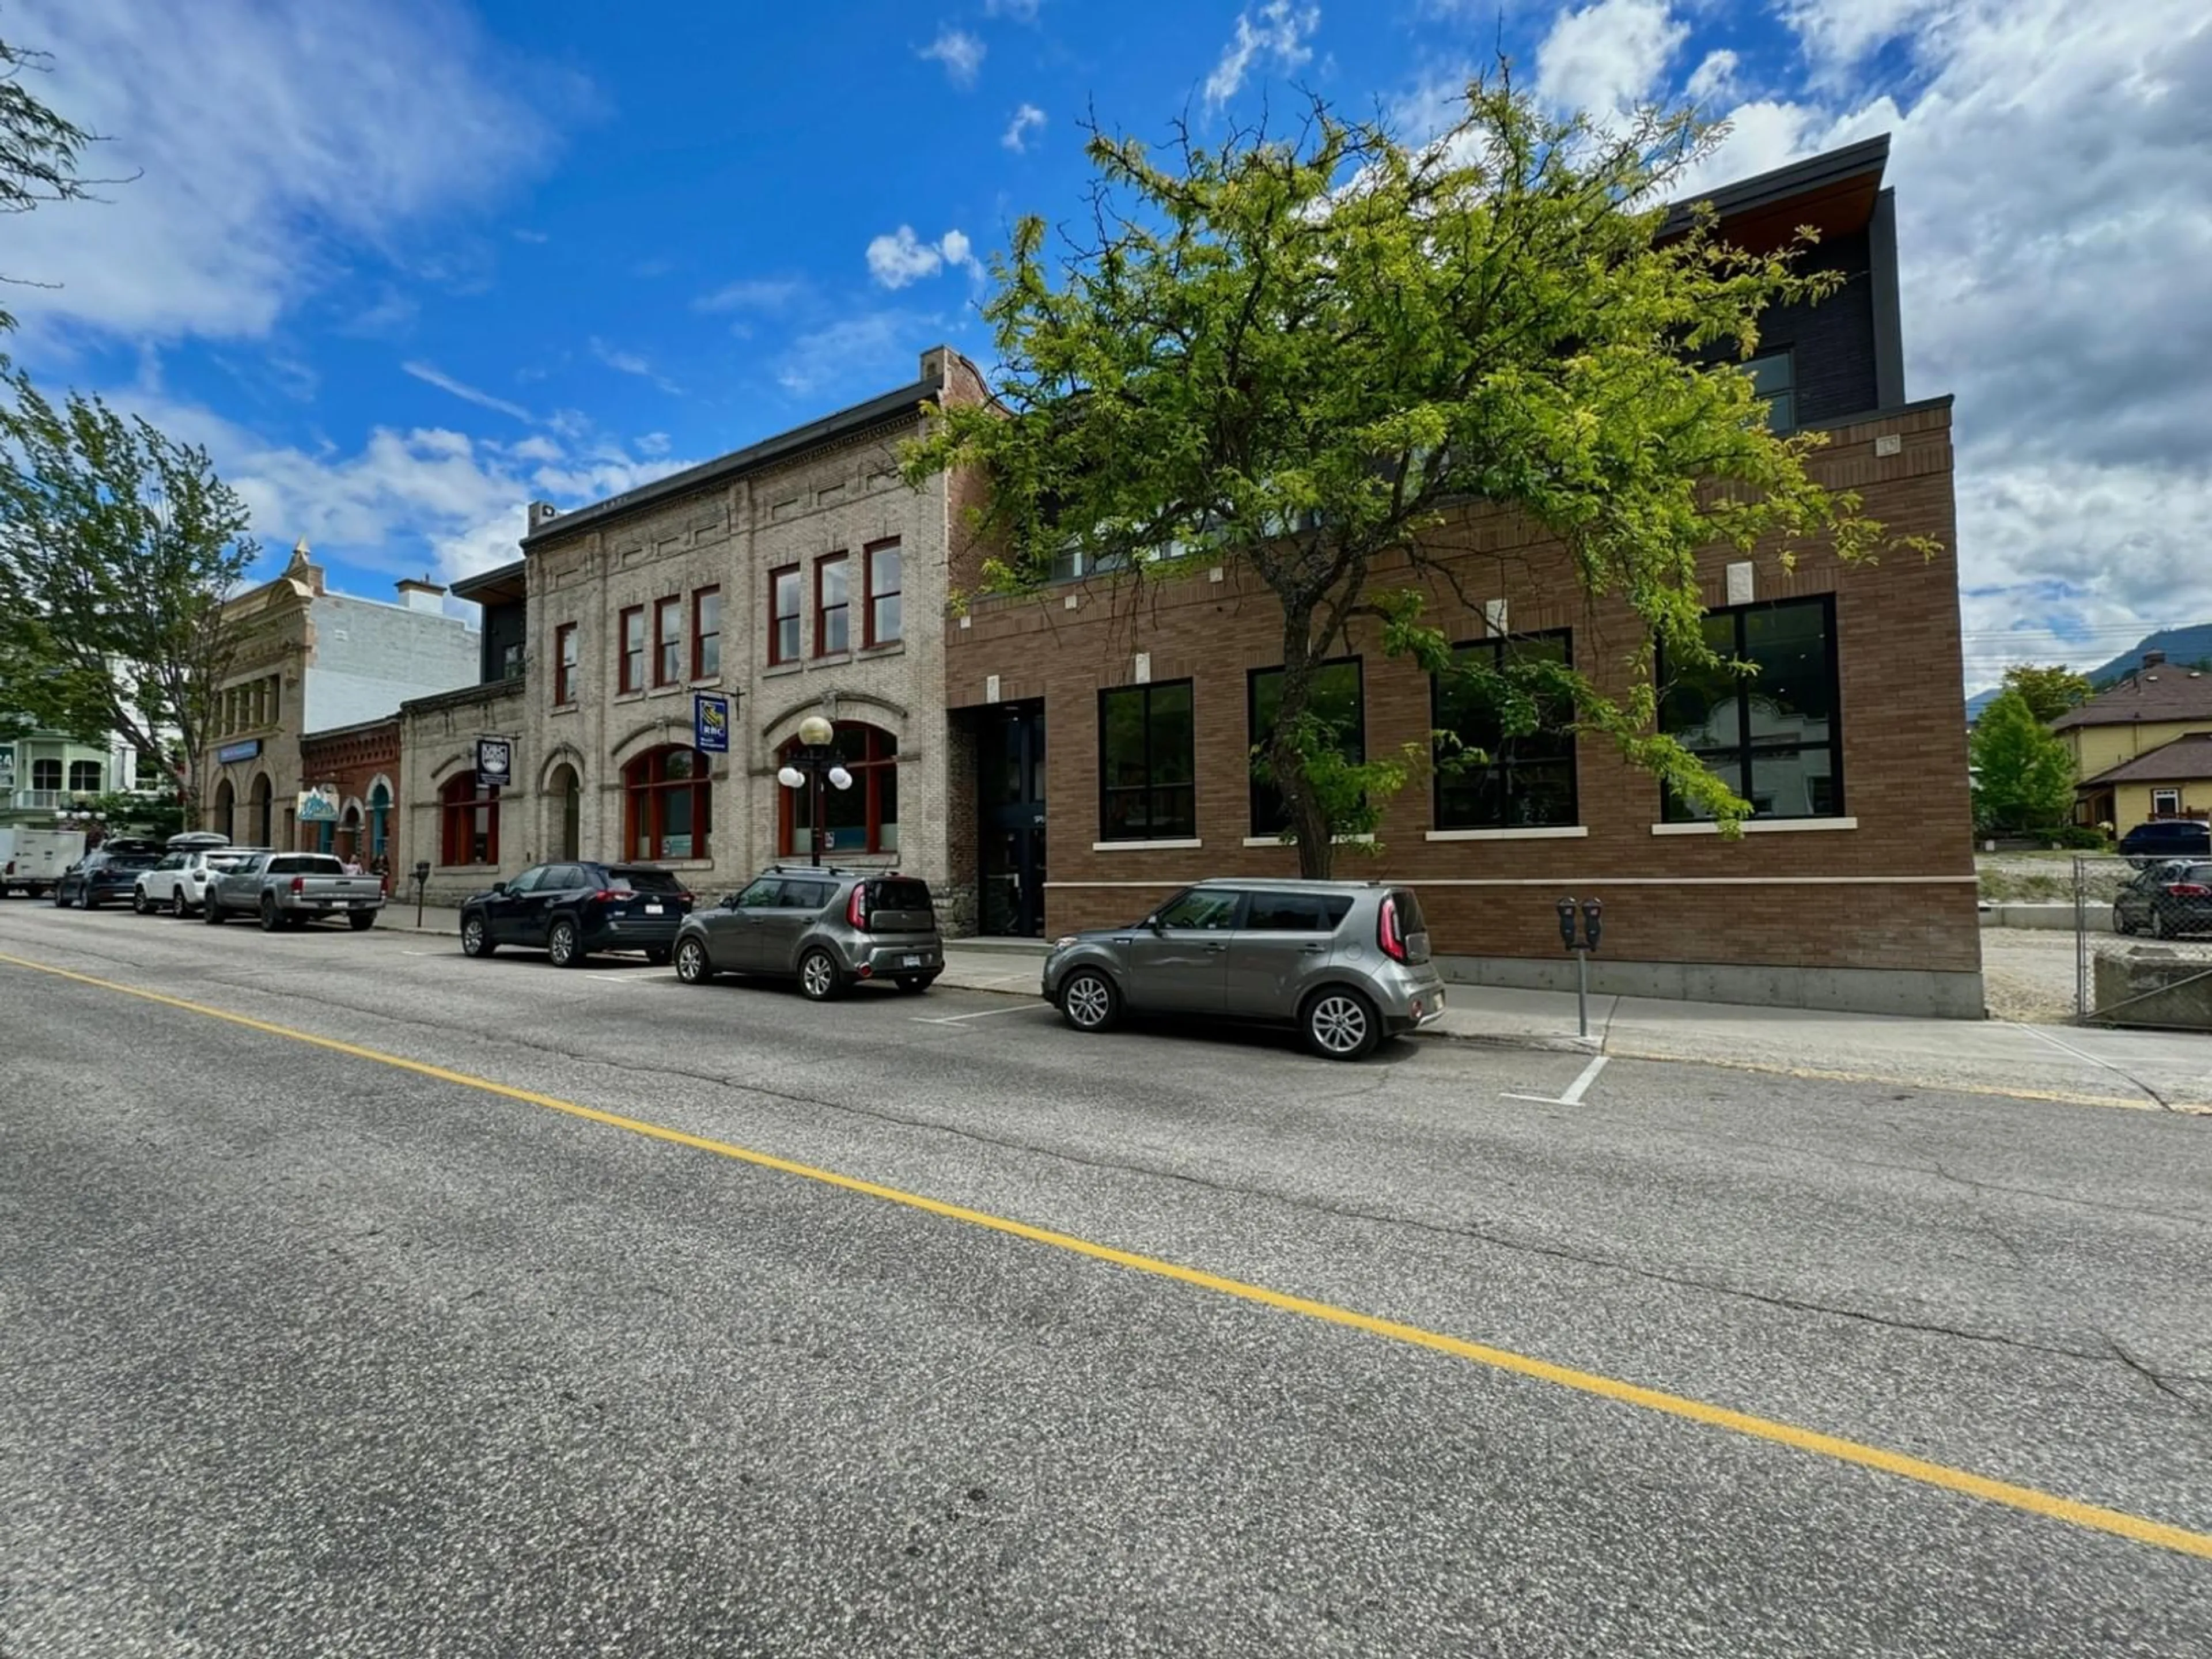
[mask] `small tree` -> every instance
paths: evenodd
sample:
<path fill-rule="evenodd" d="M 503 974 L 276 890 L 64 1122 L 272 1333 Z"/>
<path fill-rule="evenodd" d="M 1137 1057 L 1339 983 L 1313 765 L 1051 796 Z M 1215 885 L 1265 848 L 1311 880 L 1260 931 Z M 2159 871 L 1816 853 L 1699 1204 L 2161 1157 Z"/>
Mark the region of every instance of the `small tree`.
<path fill-rule="evenodd" d="M 141 752 L 169 757 L 185 817 L 197 817 L 195 764 L 210 730 L 215 690 L 228 671 L 232 644 L 222 624 L 222 603 L 256 555 L 244 502 L 216 477 L 205 450 L 172 441 L 142 419 L 120 417 L 99 399 L 72 393 L 60 409 L 44 399 L 27 377 L 0 359 L 0 383 L 12 400 L 0 406 L 0 611 L 9 621 L 0 647 L 0 710 L 21 722 L 68 731 L 91 743 L 121 734 Z"/>
<path fill-rule="evenodd" d="M 2068 710 L 2086 702 L 2093 692 L 2088 677 L 2062 665 L 2045 665 L 2021 664 L 2007 668 L 2002 678 L 2005 688 L 2019 692 L 2037 720 L 2047 725 Z"/>
<path fill-rule="evenodd" d="M 910 482 L 958 465 L 979 466 L 993 487 L 974 530 L 994 549 L 981 582 L 1000 592 L 1037 586 L 1070 554 L 1129 580 L 1176 580 L 1205 565 L 1241 562 L 1280 604 L 1279 709 L 1253 764 L 1280 792 L 1305 875 L 1328 874 L 1335 835 L 1365 828 L 1428 751 L 1353 765 L 1314 702 L 1316 674 L 1362 617 L 1381 627 L 1386 649 L 1486 682 L 1486 698 L 1526 722 L 1555 703 L 1731 829 L 1751 811 L 1680 744 L 1654 732 L 1653 641 L 1674 667 L 1711 667 L 1696 574 L 1700 551 L 1816 537 L 1849 559 L 1873 550 L 1881 530 L 1807 476 L 1817 435 L 1776 436 L 1737 362 L 1752 355 L 1765 306 L 1832 292 L 1833 273 L 1796 274 L 1796 246 L 1751 255 L 1719 241 L 1707 216 L 1668 227 L 1663 198 L 1715 138 L 1688 115 L 1650 112 L 1620 134 L 1547 117 L 1503 80 L 1469 86 L 1463 118 L 1436 143 L 1411 148 L 1375 123 L 1340 120 L 1319 101 L 1296 139 L 1239 133 L 1213 149 L 1182 138 L 1174 167 L 1158 166 L 1139 143 L 1094 131 L 1087 149 L 1098 174 L 1091 229 L 1054 261 L 1039 219 L 1020 221 L 986 307 L 1000 359 L 999 404 L 950 407 L 904 457 Z M 1454 664 L 1442 632 L 1422 620 L 1424 586 L 1457 586 L 1468 503 L 1517 511 L 1564 543 L 1586 592 L 1623 599 L 1647 626 L 1617 698 L 1578 669 L 1550 663 Z"/>
<path fill-rule="evenodd" d="M 0 214 L 28 212 L 43 204 L 91 198 L 91 185 L 124 181 L 88 179 L 78 172 L 81 155 L 97 137 L 54 111 L 31 91 L 25 76 L 50 68 L 49 55 L 0 40 Z M 15 319 L 0 310 L 0 331 L 13 328 Z M 21 283 L 23 278 L 0 276 L 0 282 Z"/>
<path fill-rule="evenodd" d="M 2008 687 L 1984 711 L 1973 729 L 1970 753 L 1975 770 L 1974 806 L 1977 827 L 1993 833 L 2016 834 L 2056 828 L 2069 822 L 2074 794 L 2074 763 L 2064 743 L 2048 731 L 2019 689 Z"/>

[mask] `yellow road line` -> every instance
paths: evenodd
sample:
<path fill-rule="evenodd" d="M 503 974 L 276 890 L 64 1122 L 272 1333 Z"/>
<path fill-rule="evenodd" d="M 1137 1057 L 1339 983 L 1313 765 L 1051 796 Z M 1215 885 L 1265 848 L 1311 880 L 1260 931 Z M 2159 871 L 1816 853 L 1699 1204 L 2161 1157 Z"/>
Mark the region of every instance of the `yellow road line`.
<path fill-rule="evenodd" d="M 2129 1540 L 2212 1560 L 2212 1536 L 1868 1444 L 1235 1279 L 663 1126 L 161 994 L 1 953 L 0 963 L 115 993 L 757 1167 L 1166 1279 L 1618 1402 L 1756 1438 Z"/>

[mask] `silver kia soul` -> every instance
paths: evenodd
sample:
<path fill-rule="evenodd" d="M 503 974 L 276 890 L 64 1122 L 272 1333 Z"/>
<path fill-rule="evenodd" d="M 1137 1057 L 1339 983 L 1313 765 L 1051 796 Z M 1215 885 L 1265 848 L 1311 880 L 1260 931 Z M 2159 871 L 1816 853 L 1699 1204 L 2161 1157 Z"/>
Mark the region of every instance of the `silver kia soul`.
<path fill-rule="evenodd" d="M 687 984 L 703 984 L 720 973 L 795 979 L 804 995 L 819 1001 L 837 996 L 859 981 L 887 981 L 906 993 L 925 992 L 944 970 L 944 957 L 929 889 L 923 880 L 898 873 L 778 864 L 713 908 L 693 910 L 684 920 L 674 943 L 678 976 Z"/>
<path fill-rule="evenodd" d="M 1042 994 L 1079 1031 L 1103 1031 L 1127 1012 L 1217 1017 L 1234 1020 L 1295 1024 L 1313 1052 L 1331 1059 L 1359 1059 L 1383 1039 L 1432 1023 L 1445 1011 L 1445 984 L 1431 963 L 1428 933 L 1417 897 L 1410 890 L 1373 882 L 1218 878 L 1188 887 L 1138 923 L 1058 939 L 1043 967 Z"/>

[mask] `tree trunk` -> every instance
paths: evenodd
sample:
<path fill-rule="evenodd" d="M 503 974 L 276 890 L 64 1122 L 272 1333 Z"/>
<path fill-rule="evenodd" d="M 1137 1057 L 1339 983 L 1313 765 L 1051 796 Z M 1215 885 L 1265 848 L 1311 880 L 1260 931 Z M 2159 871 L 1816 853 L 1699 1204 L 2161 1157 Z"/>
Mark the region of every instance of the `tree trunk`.
<path fill-rule="evenodd" d="M 1277 789 L 1283 800 L 1297 848 L 1302 878 L 1328 879 L 1333 871 L 1334 845 L 1332 829 L 1317 793 L 1305 772 L 1303 755 L 1291 738 L 1298 720 L 1309 711 L 1317 659 L 1310 642 L 1310 617 L 1292 615 L 1286 608 L 1280 697 L 1266 753 Z"/>

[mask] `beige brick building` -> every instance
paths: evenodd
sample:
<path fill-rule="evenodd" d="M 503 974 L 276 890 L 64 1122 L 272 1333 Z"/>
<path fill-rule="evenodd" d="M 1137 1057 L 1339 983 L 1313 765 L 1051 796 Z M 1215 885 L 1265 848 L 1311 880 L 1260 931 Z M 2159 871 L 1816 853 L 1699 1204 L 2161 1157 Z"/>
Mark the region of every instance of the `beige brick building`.
<path fill-rule="evenodd" d="M 777 856 L 807 858 L 817 834 L 808 802 L 776 781 L 782 755 L 810 714 L 831 720 L 854 787 L 828 793 L 819 837 L 825 862 L 907 870 L 931 881 L 951 926 L 972 915 L 974 873 L 949 861 L 944 652 L 947 551 L 957 478 L 909 489 L 897 475 L 896 451 L 939 398 L 984 396 L 975 369 L 946 347 L 923 353 L 917 380 L 854 407 L 619 496 L 566 514 L 533 503 L 519 564 L 456 586 L 486 607 L 480 686 L 407 706 L 402 747 L 410 845 L 432 850 L 431 902 L 450 902 L 535 862 L 562 857 L 649 859 L 678 871 L 699 891 L 719 894 Z M 485 734 L 514 739 L 514 784 L 494 798 L 474 792 L 474 739 Z M 730 698 L 729 751 L 707 754 L 694 747 L 695 698 L 702 691 Z"/>

